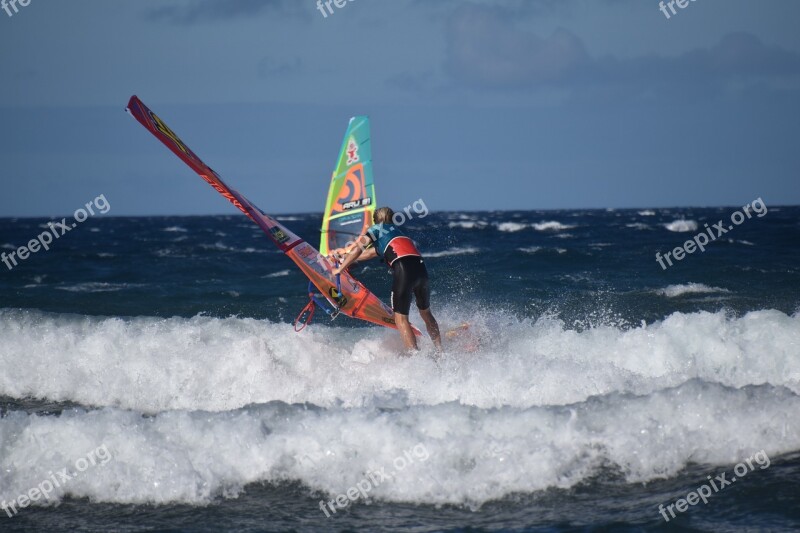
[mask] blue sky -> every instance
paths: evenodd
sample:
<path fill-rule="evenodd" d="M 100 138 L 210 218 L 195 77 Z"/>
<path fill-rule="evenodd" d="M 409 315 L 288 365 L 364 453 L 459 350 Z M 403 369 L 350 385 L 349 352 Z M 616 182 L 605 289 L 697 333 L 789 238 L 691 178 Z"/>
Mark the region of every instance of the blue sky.
<path fill-rule="evenodd" d="M 117 215 L 233 213 L 233 209 L 123 111 L 130 95 L 136 94 L 171 126 L 189 146 L 228 181 L 268 213 L 320 211 L 340 141 L 350 115 L 369 114 L 379 203 L 405 205 L 421 196 L 432 210 L 525 209 L 741 205 L 761 196 L 768 205 L 800 204 L 800 31 L 800 2 L 789 0 L 696 0 L 668 20 L 652 0 L 531 0 L 525 1 L 353 0 L 324 19 L 313 0 L 213 0 L 138 2 L 103 0 L 33 1 L 10 18 L 0 10 L 0 165 L 5 192 L 0 198 L 0 216 L 51 216 L 68 214 L 103 193 Z"/>

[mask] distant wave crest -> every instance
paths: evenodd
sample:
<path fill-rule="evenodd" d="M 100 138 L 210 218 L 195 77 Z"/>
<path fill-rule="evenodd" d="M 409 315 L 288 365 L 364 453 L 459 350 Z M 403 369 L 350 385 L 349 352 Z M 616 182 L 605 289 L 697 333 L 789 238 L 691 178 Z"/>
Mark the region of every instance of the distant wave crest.
<path fill-rule="evenodd" d="M 429 252 L 424 254 L 424 257 L 429 257 L 434 258 L 458 255 L 473 254 L 481 252 L 478 248 L 474 247 L 454 247 L 449 249 L 441 251 L 435 252 Z"/>
<path fill-rule="evenodd" d="M 663 289 L 659 289 L 656 293 L 668 297 L 673 298 L 689 294 L 720 293 L 729 293 L 729 290 L 722 288 L 709 286 L 699 283 L 695 283 L 682 284 L 670 285 Z"/>
<path fill-rule="evenodd" d="M 674 232 L 687 232 L 696 231 L 698 227 L 698 223 L 693 220 L 678 219 L 671 222 L 665 224 L 664 227 L 668 230 Z"/>

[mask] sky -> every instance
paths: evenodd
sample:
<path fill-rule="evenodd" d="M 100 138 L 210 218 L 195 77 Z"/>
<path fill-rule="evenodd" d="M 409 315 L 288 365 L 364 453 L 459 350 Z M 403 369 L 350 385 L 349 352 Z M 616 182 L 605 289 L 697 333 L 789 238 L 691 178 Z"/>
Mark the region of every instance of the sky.
<path fill-rule="evenodd" d="M 699 206 L 739 206 L 761 197 L 767 205 L 800 204 L 800 31 L 800 3 L 795 0 L 692 0 L 667 18 L 654 0 L 350 0 L 323 16 L 315 0 L 33 0 L 0 13 L 0 181 L 0 217 L 67 215 L 103 193 L 114 216 L 231 214 L 238 212 L 123 111 L 130 96 L 136 94 L 229 183 L 268 213 L 320 212 L 348 118 L 369 114 L 378 203 L 402 207 L 421 197 L 432 211 Z"/>

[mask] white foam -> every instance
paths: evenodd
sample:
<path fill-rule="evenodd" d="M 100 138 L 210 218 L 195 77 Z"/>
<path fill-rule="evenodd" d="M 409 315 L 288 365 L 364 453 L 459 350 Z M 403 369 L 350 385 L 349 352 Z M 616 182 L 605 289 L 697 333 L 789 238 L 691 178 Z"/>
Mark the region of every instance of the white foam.
<path fill-rule="evenodd" d="M 166 228 L 165 228 L 161 231 L 168 232 L 175 232 L 184 233 L 188 231 L 188 230 L 180 226 L 171 226 Z"/>
<path fill-rule="evenodd" d="M 288 268 L 285 270 L 278 271 L 262 276 L 262 278 L 272 278 L 289 276 L 291 272 Z"/>
<path fill-rule="evenodd" d="M 382 470 L 393 477 L 371 485 L 368 495 L 373 500 L 420 503 L 477 505 L 512 494 L 576 486 L 612 466 L 630 483 L 642 483 L 674 475 L 690 463 L 729 465 L 763 449 L 770 458 L 800 448 L 800 398 L 788 391 L 766 386 L 742 390 L 696 381 L 642 397 L 611 394 L 566 407 L 550 406 L 486 410 L 453 403 L 406 409 L 341 409 L 319 410 L 276 403 L 222 413 L 176 411 L 145 418 L 140 413 L 111 408 L 90 412 L 71 410 L 57 416 L 36 416 L 14 411 L 0 420 L 0 467 L 4 472 L 0 498 L 9 502 L 65 467 L 76 476 L 53 493 L 53 500 L 68 494 L 96 501 L 133 504 L 208 503 L 220 497 L 235 498 L 249 483 L 280 483 L 294 479 L 325 495 L 341 494 L 364 479 L 367 473 Z M 79 458 L 104 445 L 111 458 L 78 474 L 72 467 Z M 404 401 L 403 394 L 385 398 L 388 405 Z M 757 473 L 767 462 L 752 462 Z"/>
<path fill-rule="evenodd" d="M 643 216 L 653 216 L 656 214 L 655 211 L 651 210 L 641 210 L 643 211 L 638 211 L 638 215 Z"/>
<path fill-rule="evenodd" d="M 221 251 L 243 253 L 264 253 L 268 250 L 264 249 L 258 249 L 251 247 L 247 247 L 243 249 L 232 247 L 222 242 L 218 241 L 213 244 L 206 244 L 204 243 L 199 245 L 199 249 L 208 250 Z"/>
<path fill-rule="evenodd" d="M 626 224 L 626 227 L 635 229 L 640 230 L 646 230 L 651 229 L 649 225 L 644 223 L 636 222 L 638 223 L 634 223 Z"/>
<path fill-rule="evenodd" d="M 543 248 L 539 246 L 532 246 L 528 247 L 522 247 L 518 248 L 518 251 L 520 251 L 524 253 L 534 254 L 542 250 Z"/>
<path fill-rule="evenodd" d="M 709 286 L 699 283 L 689 282 L 691 283 L 683 284 L 670 285 L 665 288 L 657 290 L 656 293 L 670 298 L 673 298 L 689 294 L 720 293 L 729 293 L 729 290 L 722 288 Z"/>
<path fill-rule="evenodd" d="M 395 332 L 381 329 L 312 326 L 296 335 L 290 325 L 242 318 L 108 318 L 45 314 L 34 311 L 0 310 L 0 395 L 66 400 L 105 407 L 97 411 L 68 410 L 59 416 L 36 416 L 13 410 L 0 419 L 0 500 L 10 501 L 103 444 L 114 458 L 105 465 L 89 468 L 54 493 L 55 500 L 67 495 L 105 502 L 205 504 L 219 497 L 236 497 L 249 483 L 299 481 L 314 490 L 335 496 L 360 482 L 367 471 L 393 468 L 394 460 L 419 445 L 426 454 L 369 492 L 374 500 L 476 505 L 515 493 L 575 487 L 610 466 L 633 484 L 672 476 L 691 463 L 729 465 L 763 449 L 772 457 L 800 448 L 800 318 L 772 310 L 755 311 L 738 318 L 721 313 L 675 313 L 662 321 L 628 330 L 607 325 L 575 332 L 556 319 L 520 320 L 502 312 L 464 317 L 463 309 L 444 308 L 437 315 L 443 327 L 467 319 L 484 346 L 474 353 L 450 353 L 435 361 L 425 351 L 412 357 L 393 357 L 401 342 Z"/>
<path fill-rule="evenodd" d="M 68 285 L 56 286 L 55 289 L 71 292 L 86 292 L 90 293 L 109 292 L 114 292 L 127 289 L 145 286 L 141 284 L 119 283 L 97 282 L 84 282 L 73 285 Z"/>
<path fill-rule="evenodd" d="M 397 388 L 407 392 L 410 404 L 436 404 L 453 401 L 485 408 L 505 406 L 523 407 L 580 402 L 593 395 L 615 392 L 649 393 L 697 378 L 736 387 L 766 383 L 800 392 L 800 315 L 788 316 L 778 311 L 756 311 L 735 319 L 723 313 L 675 313 L 663 321 L 635 329 L 601 326 L 578 332 L 551 318 L 520 321 L 505 313 L 464 315 L 463 307 L 443 308 L 436 313 L 442 324 L 468 321 L 484 347 L 470 355 L 452 354 L 439 363 L 423 355 L 411 358 L 385 357 L 399 350 L 399 337 L 393 331 L 376 328 L 332 328 L 315 323 L 301 334 L 294 333 L 292 324 L 234 318 L 105 318 L 44 315 L 36 312 L 0 311 L 0 395 L 74 401 L 85 405 L 115 406 L 149 412 L 179 409 L 232 410 L 248 404 L 278 400 L 288 403 L 309 402 L 322 406 L 359 407 Z M 367 367 L 351 364 L 353 356 L 367 354 L 376 359 Z M 424 349 L 431 349 L 428 337 L 422 339 Z"/>
<path fill-rule="evenodd" d="M 167 248 L 168 249 L 159 249 L 154 251 L 153 254 L 158 257 L 170 257 L 174 258 L 183 257 L 188 257 L 185 255 L 176 253 L 175 250 Z"/>
<path fill-rule="evenodd" d="M 499 231 L 508 232 L 515 232 L 523 230 L 529 226 L 523 223 L 513 222 L 503 222 L 495 225 Z"/>
<path fill-rule="evenodd" d="M 561 223 L 557 221 L 543 221 L 539 223 L 534 223 L 532 226 L 535 230 L 540 231 L 562 231 L 570 229 L 577 227 L 573 225 L 566 225 Z"/>
<path fill-rule="evenodd" d="M 668 230 L 674 232 L 685 232 L 696 231 L 698 227 L 697 221 L 692 220 L 679 219 L 663 225 Z"/>
<path fill-rule="evenodd" d="M 461 221 L 448 222 L 448 228 L 476 229 L 477 227 L 478 229 L 486 227 L 487 223 L 480 221 L 475 221 L 467 220 L 469 221 L 459 220 Z"/>
<path fill-rule="evenodd" d="M 449 249 L 441 251 L 435 252 L 426 252 L 423 257 L 428 257 L 433 258 L 450 256 L 457 255 L 473 254 L 481 252 L 479 248 L 473 247 L 454 247 Z"/>
<path fill-rule="evenodd" d="M 541 252 L 551 251 L 555 251 L 560 254 L 566 253 L 567 249 L 562 248 L 558 247 L 554 248 L 545 248 L 537 246 L 533 246 L 529 247 L 522 247 L 517 250 L 524 253 L 535 254 Z"/>

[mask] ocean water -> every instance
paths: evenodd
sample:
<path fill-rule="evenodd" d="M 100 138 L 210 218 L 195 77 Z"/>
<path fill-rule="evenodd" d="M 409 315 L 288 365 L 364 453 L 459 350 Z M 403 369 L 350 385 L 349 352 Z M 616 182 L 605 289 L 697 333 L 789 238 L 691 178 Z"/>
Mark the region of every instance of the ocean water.
<path fill-rule="evenodd" d="M 436 212 L 411 220 L 405 227 L 423 251 L 432 279 L 433 309 L 444 329 L 468 322 L 469 332 L 448 340 L 445 353 L 437 358 L 427 337 L 417 355 L 402 358 L 398 334 L 341 316 L 334 321 L 320 315 L 305 331 L 295 334 L 291 323 L 307 300 L 305 279 L 245 216 L 124 218 L 92 217 L 10 270 L 0 262 L 0 486 L 0 531 L 320 531 L 507 531 L 618 530 L 791 531 L 800 528 L 800 207 L 769 206 L 734 227 L 729 216 L 740 207 L 572 211 Z M 0 219 L 0 252 L 9 253 L 47 229 L 48 219 Z M 665 270 L 655 260 L 719 221 L 733 228 Z M 387 302 L 391 282 L 385 267 L 373 262 L 353 267 L 353 273 Z M 319 213 L 279 216 L 289 228 L 316 244 Z"/>

